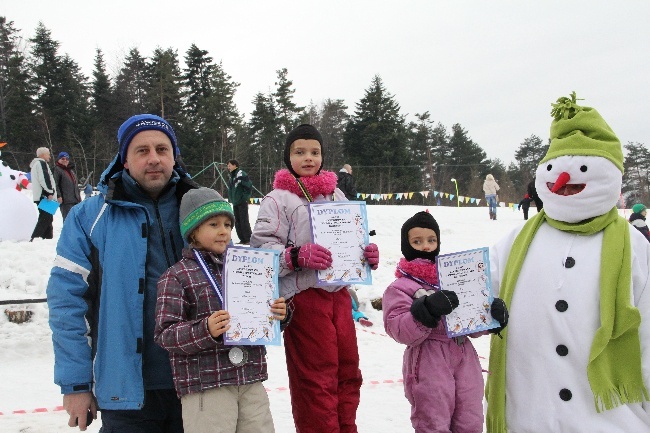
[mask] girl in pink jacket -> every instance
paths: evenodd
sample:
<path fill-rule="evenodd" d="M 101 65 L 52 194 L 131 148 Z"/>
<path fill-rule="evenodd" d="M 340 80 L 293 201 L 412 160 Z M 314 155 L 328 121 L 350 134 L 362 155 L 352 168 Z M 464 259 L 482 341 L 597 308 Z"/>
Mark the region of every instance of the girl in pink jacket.
<path fill-rule="evenodd" d="M 403 374 L 405 394 L 411 405 L 411 422 L 416 433 L 479 433 L 483 431 L 483 413 L 482 409 L 483 387 L 482 369 L 471 341 L 463 337 L 448 338 L 441 317 L 450 313 L 460 304 L 454 291 L 439 290 L 437 267 L 435 259 L 440 249 L 440 229 L 435 219 L 427 212 L 418 212 L 404 223 L 401 230 L 401 250 L 404 256 L 397 266 L 395 274 L 397 278 L 385 291 L 382 302 L 385 328 L 387 333 L 398 342 L 407 345 L 403 360 Z M 502 300 L 495 298 L 492 304 L 492 316 L 503 326 L 490 331 L 497 334 L 507 323 L 507 310 Z"/>
<path fill-rule="evenodd" d="M 359 357 L 355 329 L 351 314 L 351 299 L 345 286 L 328 286 L 318 287 L 315 270 L 323 270 L 331 267 L 332 259 L 329 249 L 312 242 L 308 211 L 308 202 L 347 201 L 342 191 L 336 188 L 337 174 L 322 169 L 325 151 L 321 134 L 311 125 L 303 124 L 291 131 L 286 138 L 284 160 L 287 169 L 278 171 L 275 176 L 273 189 L 262 202 L 250 242 L 250 246 L 280 250 L 280 292 L 293 310 L 292 320 L 283 332 L 293 416 L 297 432 L 357 433 L 356 413 L 359 402 L 362 377 L 359 368 Z M 364 256 L 373 269 L 378 268 L 379 252 L 375 243 L 365 246 Z"/>

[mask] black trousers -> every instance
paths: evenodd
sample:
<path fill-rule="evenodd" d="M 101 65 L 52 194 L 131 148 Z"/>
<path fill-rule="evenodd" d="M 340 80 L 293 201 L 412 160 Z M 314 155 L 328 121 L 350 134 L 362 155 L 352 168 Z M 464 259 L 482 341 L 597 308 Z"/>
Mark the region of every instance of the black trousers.
<path fill-rule="evenodd" d="M 72 207 L 76 205 L 76 203 L 64 203 L 59 206 L 59 211 L 60 209 L 62 216 L 64 222 L 68 214 Z"/>
<path fill-rule="evenodd" d="M 235 226 L 236 232 L 238 237 L 242 243 L 246 243 L 250 242 L 250 238 L 252 232 L 249 220 L 248 207 L 248 203 L 241 203 L 233 206 L 234 216 L 235 214 Z"/>
<path fill-rule="evenodd" d="M 41 209 L 38 209 L 39 214 L 37 222 L 33 232 L 31 236 L 32 239 L 39 237 L 45 239 L 53 239 L 53 215 Z M 39 202 L 34 202 L 38 206 Z"/>
<path fill-rule="evenodd" d="M 182 414 L 181 403 L 174 390 L 146 390 L 145 395 L 145 404 L 141 410 L 101 410 L 101 416 L 102 426 L 99 433 L 183 433 Z"/>

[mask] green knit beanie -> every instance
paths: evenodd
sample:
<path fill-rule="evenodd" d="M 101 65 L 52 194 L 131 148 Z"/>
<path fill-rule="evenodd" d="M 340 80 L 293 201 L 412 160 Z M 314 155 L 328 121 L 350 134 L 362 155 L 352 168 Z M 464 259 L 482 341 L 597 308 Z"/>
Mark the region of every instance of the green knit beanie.
<path fill-rule="evenodd" d="M 639 204 L 635 204 L 632 208 L 633 213 L 638 213 L 636 214 L 643 212 L 645 209 L 646 211 L 646 206 L 644 204 L 638 203 Z"/>
<path fill-rule="evenodd" d="M 561 156 L 572 155 L 597 156 L 608 158 L 623 174 L 624 170 L 623 164 L 624 160 L 621 143 L 613 131 L 596 110 L 590 107 L 583 107 L 577 104 L 576 95 L 573 91 L 570 98 L 564 97 L 558 98 L 557 103 L 552 104 L 553 108 L 550 114 L 554 117 L 550 130 L 551 144 L 545 157 L 540 161 L 540 165 L 547 161 Z"/>
<path fill-rule="evenodd" d="M 224 215 L 230 218 L 231 223 L 234 227 L 234 214 L 231 205 L 216 191 L 210 188 L 202 187 L 197 189 L 192 189 L 185 193 L 182 198 L 179 210 L 179 218 L 181 234 L 186 241 L 190 243 L 189 237 L 193 231 L 201 225 L 205 221 L 212 217 L 219 215 Z"/>

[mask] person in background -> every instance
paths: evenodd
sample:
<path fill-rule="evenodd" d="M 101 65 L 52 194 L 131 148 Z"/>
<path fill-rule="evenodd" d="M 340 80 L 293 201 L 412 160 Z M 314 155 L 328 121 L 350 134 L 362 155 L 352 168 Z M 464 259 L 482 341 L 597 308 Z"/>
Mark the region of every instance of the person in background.
<path fill-rule="evenodd" d="M 230 177 L 228 187 L 228 197 L 233 206 L 235 217 L 235 227 L 237 235 L 239 239 L 239 244 L 247 245 L 250 241 L 251 234 L 251 230 L 249 218 L 248 207 L 252 191 L 252 184 L 246 172 L 239 168 L 239 161 L 232 159 L 227 162 L 227 167 L 230 173 Z"/>
<path fill-rule="evenodd" d="M 93 192 L 93 186 L 89 183 L 87 183 L 84 187 L 84 199 L 87 199 L 91 197 Z"/>
<path fill-rule="evenodd" d="M 234 217 L 231 206 L 212 188 L 199 188 L 188 192 L 183 196 L 180 207 L 180 224 L 182 236 L 190 246 L 183 250 L 183 258 L 166 271 L 159 279 L 156 314 L 155 341 L 170 353 L 176 392 L 182 403 L 184 433 L 201 433 L 207 431 L 241 433 L 274 433 L 274 428 L 268 396 L 261 381 L 268 379 L 265 347 L 261 344 L 243 347 L 224 346 L 223 334 L 230 329 L 230 315 L 224 308 L 220 299 L 222 295 L 224 252 L 230 243 Z M 282 297 L 270 304 L 270 313 L 281 322 L 287 317 L 286 304 Z M 246 353 L 241 359 L 233 360 L 231 353 Z"/>
<path fill-rule="evenodd" d="M 181 405 L 174 389 L 169 353 L 154 342 L 157 283 L 160 276 L 180 258 L 184 244 L 179 224 L 179 206 L 185 192 L 198 187 L 174 161 L 177 142 L 174 131 L 167 121 L 155 115 L 141 114 L 127 119 L 117 131 L 118 153 L 103 173 L 97 186 L 99 193 L 73 207 L 61 232 L 47 289 L 47 297 L 54 350 L 54 382 L 60 386 L 65 410 L 69 414 L 68 425 L 84 431 L 100 409 L 104 432 L 130 432 L 183 433 Z"/>
<path fill-rule="evenodd" d="M 440 290 L 435 259 L 440 250 L 440 229 L 434 217 L 428 212 L 420 211 L 407 220 L 401 228 L 401 250 L 404 256 L 398 263 L 395 273 L 397 278 L 384 292 L 382 304 L 385 330 L 396 342 L 406 345 L 402 370 L 403 374 L 405 394 L 411 405 L 411 422 L 416 433 L 443 432 L 466 433 L 478 433 L 483 431 L 483 387 L 482 368 L 477 354 L 470 340 L 464 336 L 453 338 L 447 336 L 442 317 L 452 312 L 460 304 L 456 292 L 449 290 Z M 506 305 L 501 299 L 495 298 L 490 307 L 492 317 L 500 323 L 500 327 L 488 331 L 497 334 L 507 326 L 508 316 Z M 475 337 L 487 333 L 480 332 L 469 336 Z"/>
<path fill-rule="evenodd" d="M 311 202 L 346 201 L 344 194 L 336 188 L 337 176 L 333 172 L 322 170 L 325 151 L 321 134 L 313 125 L 303 124 L 290 131 L 285 140 L 284 161 L 287 168 L 276 172 L 274 180 L 274 188 L 262 201 L 251 240 L 251 246 L 280 250 L 280 293 L 292 307 L 293 313 L 291 322 L 284 331 L 285 350 L 294 423 L 298 432 L 322 432 L 357 433 L 356 414 L 359 403 L 362 380 L 355 327 L 351 315 L 351 299 L 346 286 L 317 285 L 316 270 L 325 270 L 332 265 L 331 251 L 312 241 L 307 204 Z M 375 244 L 371 243 L 364 248 L 363 256 L 372 269 L 376 269 L 379 262 L 379 252 Z"/>
<path fill-rule="evenodd" d="M 36 156 L 30 164 L 33 199 L 37 206 L 42 199 L 53 200 L 57 199 L 57 190 L 53 175 L 48 164 L 51 159 L 51 155 L 50 150 L 46 147 L 39 147 L 36 152 Z M 31 236 L 30 242 L 39 237 L 45 239 L 53 239 L 53 215 L 39 208 L 38 211 L 38 220 Z"/>
<path fill-rule="evenodd" d="M 524 197 L 519 204 L 519 208 L 523 210 L 524 219 L 528 221 L 528 217 L 530 205 L 532 200 L 529 195 L 530 194 L 525 194 Z"/>
<path fill-rule="evenodd" d="M 77 177 L 70 162 L 70 155 L 66 152 L 59 152 L 53 174 L 55 180 L 61 213 L 64 221 L 72 207 L 81 201 L 80 191 L 78 185 Z"/>
<path fill-rule="evenodd" d="M 498 184 L 494 178 L 492 174 L 488 174 L 483 184 L 483 188 L 485 195 L 486 200 L 489 207 L 490 220 L 496 220 L 497 204 L 497 194 L 500 188 Z"/>
<path fill-rule="evenodd" d="M 355 181 L 352 175 L 352 167 L 348 164 L 344 164 L 337 174 L 337 186 L 345 195 L 345 196 L 349 201 L 356 200 L 357 196 L 357 192 L 355 186 Z"/>
<path fill-rule="evenodd" d="M 638 203 L 633 206 L 632 209 L 633 213 L 629 216 L 629 222 L 639 231 L 644 235 L 646 239 L 650 242 L 650 232 L 646 220 L 647 209 L 645 205 Z"/>
<path fill-rule="evenodd" d="M 355 288 L 352 286 L 348 286 L 348 291 L 351 297 L 352 305 L 352 318 L 363 326 L 368 327 L 373 326 L 373 324 L 364 313 L 360 310 L 358 297 Z"/>
<path fill-rule="evenodd" d="M 527 189 L 527 192 L 529 196 L 535 203 L 536 208 L 538 213 L 542 210 L 543 206 L 543 202 L 541 198 L 539 196 L 536 189 L 535 184 L 535 179 L 534 179 L 529 182 Z"/>

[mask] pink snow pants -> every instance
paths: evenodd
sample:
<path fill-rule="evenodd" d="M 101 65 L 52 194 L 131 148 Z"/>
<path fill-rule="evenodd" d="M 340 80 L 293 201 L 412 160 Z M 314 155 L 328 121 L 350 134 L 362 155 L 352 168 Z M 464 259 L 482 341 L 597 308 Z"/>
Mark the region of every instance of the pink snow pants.
<path fill-rule="evenodd" d="M 411 421 L 416 433 L 481 433 L 483 429 L 483 409 L 482 405 L 484 385 L 481 366 L 476 352 L 470 340 L 465 337 L 464 344 L 460 345 L 445 336 L 440 339 L 427 339 L 420 345 L 408 347 L 404 355 L 403 371 L 406 396 L 411 404 Z"/>
<path fill-rule="evenodd" d="M 356 414 L 360 398 L 360 387 L 362 383 L 355 327 L 351 314 L 351 299 L 346 289 L 332 293 L 316 288 L 311 288 L 292 297 L 293 317 L 284 332 L 285 348 L 293 415 L 297 433 L 357 433 Z"/>

